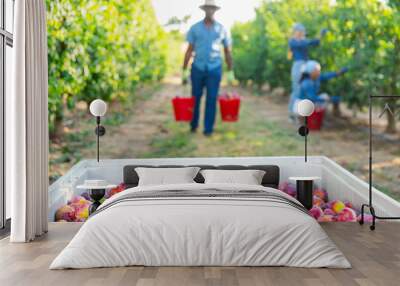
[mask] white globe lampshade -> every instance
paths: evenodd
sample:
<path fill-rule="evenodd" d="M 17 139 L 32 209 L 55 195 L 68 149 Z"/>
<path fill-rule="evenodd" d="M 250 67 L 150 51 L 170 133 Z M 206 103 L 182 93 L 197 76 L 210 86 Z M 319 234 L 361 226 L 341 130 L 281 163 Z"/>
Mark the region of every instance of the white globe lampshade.
<path fill-rule="evenodd" d="M 97 100 L 92 101 L 89 108 L 90 112 L 93 116 L 100 117 L 104 116 L 107 110 L 107 105 L 104 101 L 100 99 L 95 99 Z"/>
<path fill-rule="evenodd" d="M 311 115 L 314 111 L 314 103 L 311 101 L 307 99 L 303 100 L 301 100 L 297 105 L 297 111 L 300 116 L 307 117 Z"/>

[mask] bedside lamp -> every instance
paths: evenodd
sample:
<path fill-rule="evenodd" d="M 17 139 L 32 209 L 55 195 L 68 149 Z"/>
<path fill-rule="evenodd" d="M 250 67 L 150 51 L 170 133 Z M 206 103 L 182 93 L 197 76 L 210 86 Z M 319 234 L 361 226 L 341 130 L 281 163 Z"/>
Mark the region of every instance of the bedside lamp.
<path fill-rule="evenodd" d="M 300 116 L 304 117 L 304 125 L 299 128 L 298 133 L 305 138 L 305 162 L 307 162 L 307 136 L 309 132 L 307 119 L 314 111 L 315 106 L 313 102 L 307 99 L 303 100 L 301 100 L 297 105 L 297 112 Z"/>
<path fill-rule="evenodd" d="M 105 131 L 105 127 L 100 124 L 101 122 L 101 117 L 103 117 L 106 113 L 107 109 L 107 105 L 104 101 L 100 99 L 95 99 L 97 100 L 92 101 L 89 108 L 91 114 L 96 117 L 96 121 L 97 125 L 95 131 L 96 136 L 97 134 L 97 162 L 99 162 L 99 137 L 105 135 L 106 129 Z"/>

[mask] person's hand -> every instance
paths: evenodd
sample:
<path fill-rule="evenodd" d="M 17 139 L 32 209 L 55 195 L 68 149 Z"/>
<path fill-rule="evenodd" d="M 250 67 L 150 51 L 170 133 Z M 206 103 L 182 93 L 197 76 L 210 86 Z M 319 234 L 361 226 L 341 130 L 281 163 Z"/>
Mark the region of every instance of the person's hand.
<path fill-rule="evenodd" d="M 182 74 L 182 84 L 185 85 L 189 82 L 190 72 L 188 69 L 183 69 Z"/>
<path fill-rule="evenodd" d="M 322 38 L 326 35 L 329 30 L 326 28 L 322 29 L 321 28 L 320 34 L 320 38 Z"/>
<path fill-rule="evenodd" d="M 234 82 L 235 78 L 233 70 L 231 70 L 227 72 L 227 81 L 230 86 L 233 82 Z"/>
<path fill-rule="evenodd" d="M 288 60 L 292 60 L 293 58 L 293 54 L 291 50 L 289 50 L 287 54 L 287 58 Z"/>
<path fill-rule="evenodd" d="M 344 67 L 340 69 L 338 73 L 340 75 L 341 75 L 349 71 L 349 68 L 348 67 Z"/>

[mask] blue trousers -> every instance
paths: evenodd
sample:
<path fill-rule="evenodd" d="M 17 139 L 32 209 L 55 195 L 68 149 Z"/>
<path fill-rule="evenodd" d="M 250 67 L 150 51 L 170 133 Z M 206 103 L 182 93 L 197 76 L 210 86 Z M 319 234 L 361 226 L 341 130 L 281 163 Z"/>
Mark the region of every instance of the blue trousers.
<path fill-rule="evenodd" d="M 212 70 L 207 70 L 203 71 L 199 69 L 192 65 L 191 73 L 192 93 L 195 98 L 195 106 L 193 116 L 191 123 L 191 128 L 196 129 L 199 124 L 199 120 L 201 100 L 203 93 L 204 88 L 206 88 L 206 104 L 204 122 L 204 133 L 212 133 L 214 126 L 216 114 L 217 100 L 222 74 L 222 67 L 217 68 Z"/>

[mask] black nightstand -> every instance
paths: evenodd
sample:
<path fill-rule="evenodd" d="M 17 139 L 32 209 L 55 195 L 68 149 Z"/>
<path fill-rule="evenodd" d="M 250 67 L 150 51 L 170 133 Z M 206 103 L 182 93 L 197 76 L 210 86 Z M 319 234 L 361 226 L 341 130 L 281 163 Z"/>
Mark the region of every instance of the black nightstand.
<path fill-rule="evenodd" d="M 90 196 L 93 200 L 93 203 L 90 205 L 89 210 L 89 215 L 90 215 L 95 212 L 100 205 L 101 205 L 100 201 L 105 195 L 106 189 L 90 189 L 88 192 Z"/>
<path fill-rule="evenodd" d="M 305 208 L 309 210 L 313 207 L 313 182 L 316 180 L 322 179 L 319 177 L 291 177 L 288 179 L 295 181 L 296 181 L 297 196 L 297 200 L 301 203 L 302 203 Z"/>
<path fill-rule="evenodd" d="M 117 185 L 113 185 L 109 184 L 104 180 L 85 180 L 84 184 L 76 187 L 80 189 L 88 190 L 88 192 L 93 201 L 92 205 L 89 208 L 89 215 L 90 215 L 95 212 L 100 205 L 101 205 L 100 200 L 105 196 L 106 190 L 107 189 L 109 189 L 117 187 Z"/>

